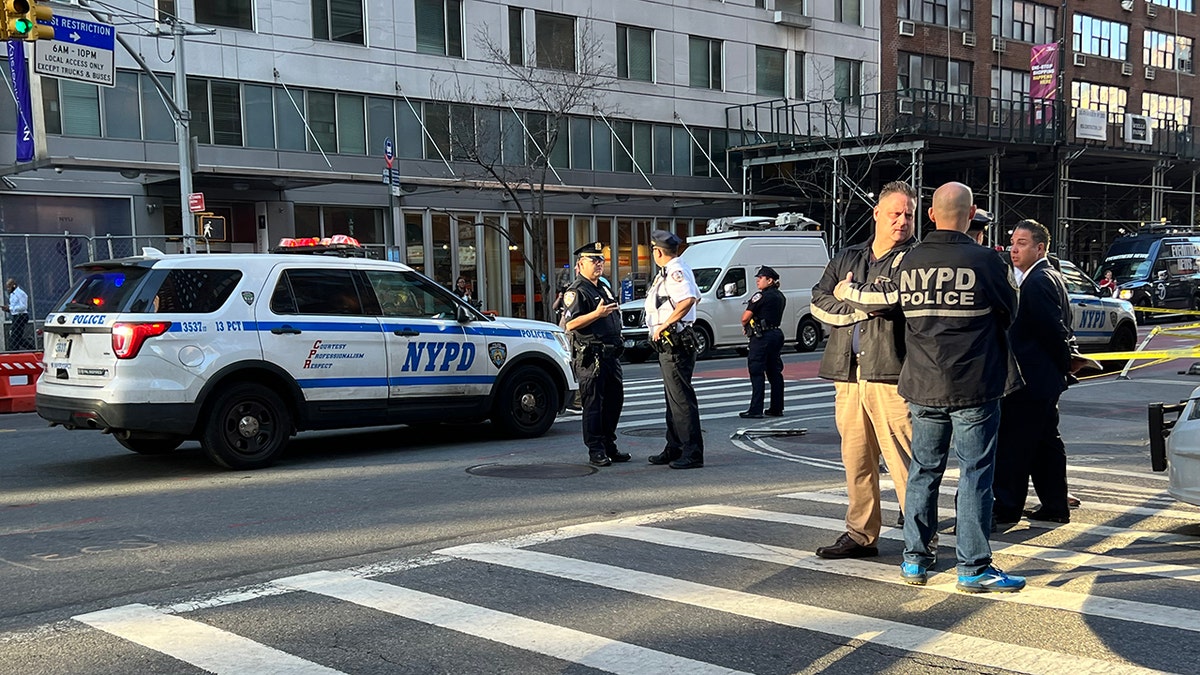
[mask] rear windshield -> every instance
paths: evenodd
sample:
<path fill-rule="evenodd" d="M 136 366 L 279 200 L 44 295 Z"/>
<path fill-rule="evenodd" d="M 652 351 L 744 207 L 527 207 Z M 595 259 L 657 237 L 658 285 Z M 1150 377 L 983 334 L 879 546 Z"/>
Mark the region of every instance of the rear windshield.
<path fill-rule="evenodd" d="M 83 277 L 78 280 L 53 312 L 94 313 L 102 313 L 119 311 L 125 306 L 143 278 L 151 270 L 141 267 L 122 267 L 124 268 L 84 271 Z"/>

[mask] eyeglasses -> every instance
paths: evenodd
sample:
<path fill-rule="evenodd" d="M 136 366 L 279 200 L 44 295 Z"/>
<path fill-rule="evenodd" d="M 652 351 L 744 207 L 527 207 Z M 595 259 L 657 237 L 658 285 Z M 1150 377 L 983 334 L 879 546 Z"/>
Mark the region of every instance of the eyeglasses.
<path fill-rule="evenodd" d="M 595 265 L 603 265 L 605 261 L 604 258 L 595 257 L 587 256 L 580 259 L 584 261 L 590 262 Z"/>

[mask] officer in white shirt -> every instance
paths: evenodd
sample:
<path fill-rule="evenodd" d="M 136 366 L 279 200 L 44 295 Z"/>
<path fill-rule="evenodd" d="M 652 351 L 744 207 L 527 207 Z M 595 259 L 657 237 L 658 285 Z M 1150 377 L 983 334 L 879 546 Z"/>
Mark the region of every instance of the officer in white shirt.
<path fill-rule="evenodd" d="M 645 299 L 645 314 L 651 342 L 658 354 L 667 404 L 666 419 L 666 447 L 662 452 L 649 458 L 649 463 L 657 465 L 667 464 L 675 470 L 703 467 L 703 449 L 697 397 L 691 382 L 696 362 L 696 338 L 692 325 L 696 317 L 695 305 L 701 297 L 691 268 L 677 257 L 683 241 L 673 233 L 657 229 L 651 234 L 653 258 L 660 269 Z"/>
<path fill-rule="evenodd" d="M 10 278 L 6 281 L 5 288 L 9 295 L 9 303 L 2 306 L 3 310 L 11 314 L 11 322 L 7 345 L 8 351 L 21 351 L 34 349 L 32 342 L 26 335 L 26 329 L 28 322 L 28 297 L 25 291 L 19 287 L 18 282 L 15 278 Z"/>

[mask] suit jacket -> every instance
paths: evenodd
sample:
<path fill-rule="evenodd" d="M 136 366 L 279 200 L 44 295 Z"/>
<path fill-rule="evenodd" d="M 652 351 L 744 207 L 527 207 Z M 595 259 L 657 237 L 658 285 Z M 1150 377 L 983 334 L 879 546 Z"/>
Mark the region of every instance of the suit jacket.
<path fill-rule="evenodd" d="M 1073 339 L 1071 324 L 1071 311 L 1067 290 L 1062 276 L 1051 267 L 1048 261 L 1042 259 L 1029 270 L 1019 288 L 1017 311 L 1009 331 L 1011 345 L 1025 383 L 1022 395 L 1040 398 L 1056 398 L 1066 390 L 1071 363 L 1071 346 Z"/>

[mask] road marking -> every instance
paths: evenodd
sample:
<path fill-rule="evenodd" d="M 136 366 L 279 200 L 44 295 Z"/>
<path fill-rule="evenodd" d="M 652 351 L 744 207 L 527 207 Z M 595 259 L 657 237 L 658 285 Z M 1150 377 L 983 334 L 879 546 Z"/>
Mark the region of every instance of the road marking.
<path fill-rule="evenodd" d="M 356 578 L 343 573 L 317 572 L 276 580 L 272 582 L 290 589 L 316 593 L 395 615 L 608 672 L 635 675 L 654 673 L 670 674 L 687 673 L 722 675 L 736 674 L 742 672 L 563 627 L 382 582 Z"/>
<path fill-rule="evenodd" d="M 75 616 L 76 620 L 103 631 L 214 673 L 236 675 L 247 673 L 270 673 L 280 675 L 334 675 L 341 672 L 300 658 L 226 631 L 199 622 L 168 614 L 142 604 L 129 604 L 121 607 Z"/>
<path fill-rule="evenodd" d="M 853 559 L 825 560 L 809 552 L 781 546 L 716 537 L 676 530 L 639 526 L 623 526 L 602 530 L 599 534 L 701 552 L 732 556 L 821 572 L 903 586 L 908 586 L 899 576 L 898 566 Z M 1028 586 L 1020 593 L 985 594 L 986 599 L 1052 609 L 1064 610 L 1088 616 L 1103 617 L 1200 633 L 1200 611 L 1041 587 Z M 929 581 L 949 577 L 953 579 L 940 583 L 930 583 L 925 589 L 953 595 L 957 594 L 955 574 L 951 570 L 931 575 Z"/>
<path fill-rule="evenodd" d="M 1138 667 L 1049 651 L 850 613 L 681 580 L 670 577 L 531 551 L 486 544 L 473 544 L 438 550 L 440 554 L 554 576 L 668 601 L 713 610 L 838 637 L 892 647 L 908 653 L 924 654 L 1019 672 L 1055 675 L 1065 672 L 1113 672 L 1143 673 L 1160 672 Z"/>

